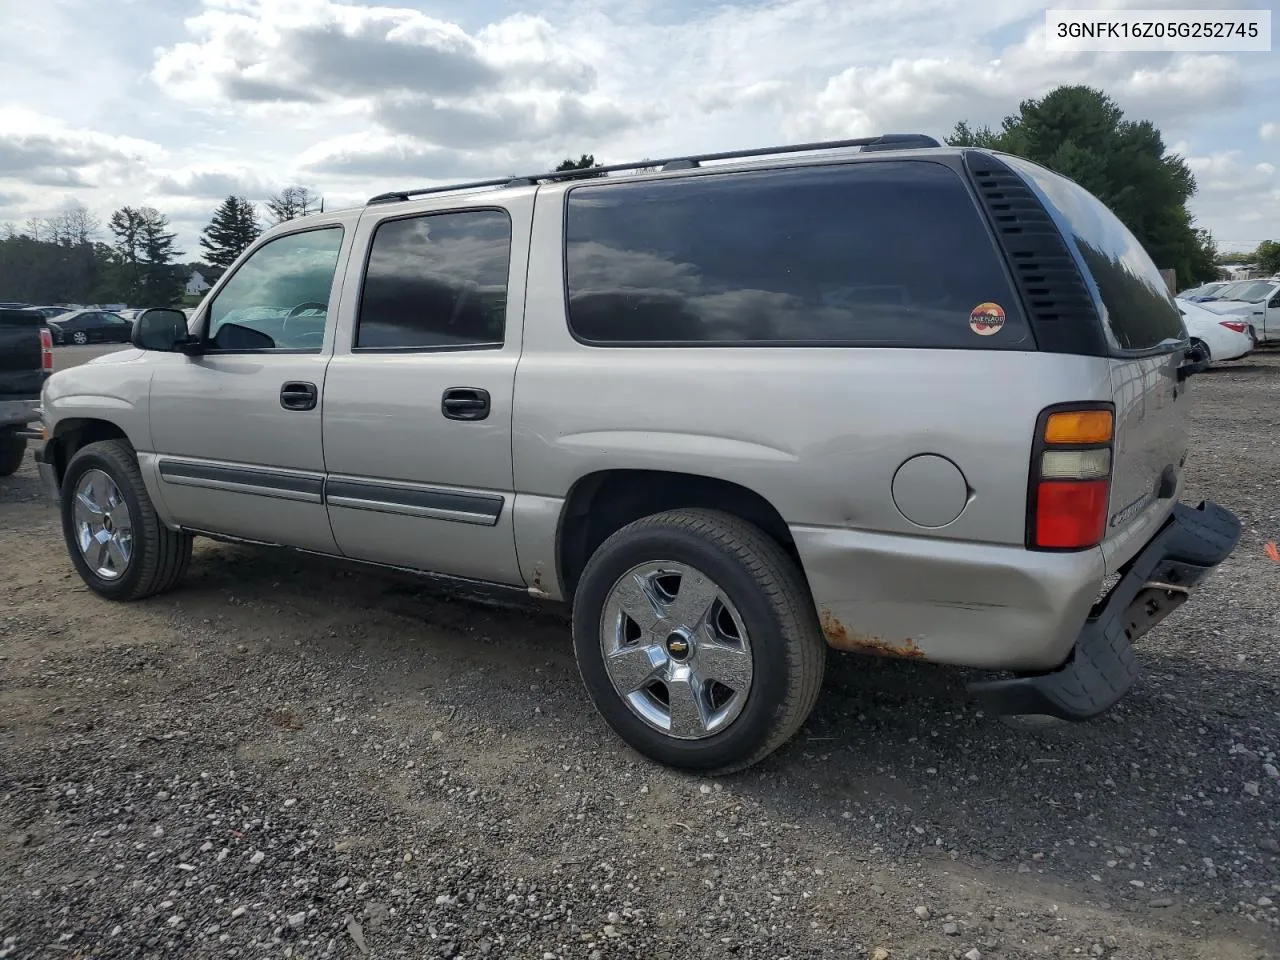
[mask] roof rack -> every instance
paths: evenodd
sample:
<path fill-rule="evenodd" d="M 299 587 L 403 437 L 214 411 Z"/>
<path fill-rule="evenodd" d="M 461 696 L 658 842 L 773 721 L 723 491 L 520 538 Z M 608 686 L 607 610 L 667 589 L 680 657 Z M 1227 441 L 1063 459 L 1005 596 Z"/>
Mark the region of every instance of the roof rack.
<path fill-rule="evenodd" d="M 705 162 L 859 147 L 862 152 L 941 147 L 935 138 L 921 134 L 884 134 L 875 137 L 807 143 L 705 154 L 656 160 L 646 160 L 587 168 L 547 172 L 528 176 L 497 178 L 449 185 L 383 193 L 370 198 L 366 203 L 373 204 L 404 201 L 414 197 L 447 192 L 486 188 L 531 186 L 542 182 L 586 178 L 614 172 L 657 167 L 663 172 L 697 168 Z"/>

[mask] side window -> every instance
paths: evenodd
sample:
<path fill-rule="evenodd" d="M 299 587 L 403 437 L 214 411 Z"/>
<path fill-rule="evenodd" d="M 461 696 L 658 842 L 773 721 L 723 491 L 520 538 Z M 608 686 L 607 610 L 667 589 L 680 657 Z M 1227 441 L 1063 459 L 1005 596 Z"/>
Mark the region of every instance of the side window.
<path fill-rule="evenodd" d="M 494 210 L 471 210 L 387 220 L 378 226 L 373 236 L 357 319 L 355 349 L 388 350 L 500 347 L 504 341 L 512 226 L 507 212 Z"/>
<path fill-rule="evenodd" d="M 237 270 L 211 303 L 207 336 L 215 350 L 264 350 L 319 351 L 323 342 L 331 292 L 343 236 L 343 228 L 334 226 L 283 236 L 264 244 Z"/>
<path fill-rule="evenodd" d="M 588 185 L 569 192 L 566 226 L 566 272 L 570 327 L 576 338 L 594 344 L 819 344 L 938 348 L 1033 349 L 1033 341 L 1003 261 L 968 187 L 954 170 L 935 161 L 868 161 L 758 172 L 701 175 L 663 181 Z"/>
<path fill-rule="evenodd" d="M 1116 346 L 1124 350 L 1145 350 L 1180 341 L 1184 338 L 1184 328 L 1173 298 L 1161 273 L 1141 243 L 1103 202 L 1075 182 L 1022 158 L 1003 156 L 1004 161 L 1025 174 L 1045 195 L 1067 224 L 1068 230 L 1096 285 L 1105 310 L 1105 321 Z"/>

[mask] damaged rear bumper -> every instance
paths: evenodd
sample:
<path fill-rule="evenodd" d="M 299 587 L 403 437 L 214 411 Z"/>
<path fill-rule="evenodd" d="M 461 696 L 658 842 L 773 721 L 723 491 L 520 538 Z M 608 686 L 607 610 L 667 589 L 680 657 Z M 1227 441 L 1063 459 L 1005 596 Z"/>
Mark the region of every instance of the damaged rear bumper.
<path fill-rule="evenodd" d="M 1188 599 L 1189 592 L 1234 551 L 1240 535 L 1241 523 L 1230 511 L 1207 500 L 1194 508 L 1179 502 L 1163 527 L 1125 567 L 1120 579 L 1092 611 L 1066 663 L 1047 673 L 971 683 L 968 690 L 991 711 L 1006 715 L 1046 715 L 1066 720 L 1086 720 L 1107 711 L 1127 693 L 1137 676 L 1138 668 L 1132 644 Z"/>

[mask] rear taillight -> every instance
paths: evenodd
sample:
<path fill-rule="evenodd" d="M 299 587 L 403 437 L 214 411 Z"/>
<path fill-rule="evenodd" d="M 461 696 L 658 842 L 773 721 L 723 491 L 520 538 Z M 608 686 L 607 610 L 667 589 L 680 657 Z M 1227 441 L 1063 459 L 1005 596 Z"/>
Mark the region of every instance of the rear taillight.
<path fill-rule="evenodd" d="M 42 355 L 42 367 L 43 371 L 51 373 L 54 368 L 53 346 L 51 334 L 47 327 L 40 328 L 40 339 Z"/>
<path fill-rule="evenodd" d="M 1246 322 L 1234 321 L 1221 321 L 1220 325 L 1237 333 L 1244 333 L 1248 330 L 1248 325 Z"/>
<path fill-rule="evenodd" d="M 1113 462 L 1114 412 L 1110 405 L 1071 404 L 1047 409 L 1039 417 L 1033 451 L 1030 480 L 1027 543 L 1028 548 L 1046 550 L 1079 550 L 1097 546 L 1104 538 L 1108 509 Z"/>

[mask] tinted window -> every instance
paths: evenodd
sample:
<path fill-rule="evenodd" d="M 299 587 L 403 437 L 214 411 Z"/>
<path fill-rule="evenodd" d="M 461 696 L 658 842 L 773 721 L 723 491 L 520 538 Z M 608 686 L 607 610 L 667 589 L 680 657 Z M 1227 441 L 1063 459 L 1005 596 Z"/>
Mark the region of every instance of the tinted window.
<path fill-rule="evenodd" d="M 328 304 L 343 236 L 342 227 L 329 227 L 276 238 L 259 248 L 236 271 L 211 303 L 208 335 L 216 349 L 233 350 L 258 349 L 320 350 L 328 314 Z"/>
<path fill-rule="evenodd" d="M 1158 268 L 1139 241 L 1102 201 L 1072 181 L 1035 164 L 1014 157 L 1004 157 L 1006 161 L 1029 176 L 1065 220 L 1073 240 L 1097 286 L 1105 310 L 1107 326 L 1117 347 L 1127 350 L 1140 350 L 1183 339 L 1185 331 L 1173 298 Z"/>
<path fill-rule="evenodd" d="M 691 177 L 677 180 L 583 186 L 570 191 L 566 226 L 569 321 L 575 335 L 590 342 L 826 343 L 895 346 L 1033 348 L 1030 334 L 995 247 L 967 188 L 953 170 L 932 162 L 866 161 L 843 165 Z M 975 309 L 992 303 L 1006 315 L 1002 327 L 970 320 Z"/>
<path fill-rule="evenodd" d="M 376 349 L 414 349 L 449 347 L 501 346 L 504 337 L 511 236 L 510 218 L 504 211 L 477 210 L 420 216 L 383 222 L 374 234 L 361 300 L 355 348 Z"/>

